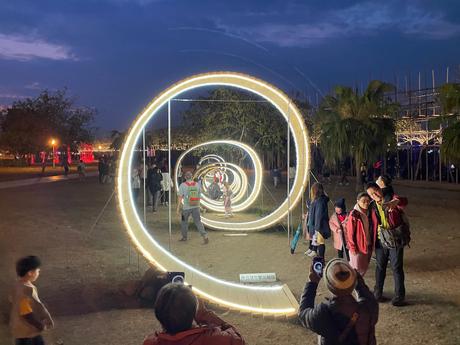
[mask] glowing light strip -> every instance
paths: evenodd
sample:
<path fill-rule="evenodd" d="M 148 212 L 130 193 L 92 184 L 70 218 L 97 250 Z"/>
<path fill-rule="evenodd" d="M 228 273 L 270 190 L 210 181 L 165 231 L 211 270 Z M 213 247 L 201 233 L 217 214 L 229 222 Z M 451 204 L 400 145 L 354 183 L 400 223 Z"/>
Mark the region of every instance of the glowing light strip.
<path fill-rule="evenodd" d="M 226 144 L 235 146 L 247 152 L 251 160 L 254 167 L 254 186 L 251 193 L 245 201 L 237 205 L 232 205 L 232 212 L 240 212 L 251 206 L 256 200 L 261 190 L 263 173 L 262 163 L 257 154 L 251 147 L 244 143 L 232 140 L 215 140 L 212 141 L 201 143 L 190 148 L 182 153 L 179 157 L 176 164 L 174 175 L 174 180 L 177 186 L 178 184 L 178 175 L 182 160 L 184 159 L 186 155 L 195 150 L 204 146 L 219 144 Z M 210 225 L 213 221 L 202 216 L 203 224 L 215 229 L 219 230 L 246 231 L 244 226 L 240 229 L 227 229 L 224 227 L 214 227 Z M 208 202 L 205 207 L 217 212 L 222 212 L 223 208 L 214 207 Z M 231 226 L 234 224 L 243 224 L 242 222 L 238 223 L 220 222 Z M 230 163 L 221 163 L 224 164 L 233 165 Z M 204 197 L 204 203 L 206 203 L 206 197 Z"/>
<path fill-rule="evenodd" d="M 143 129 L 150 119 L 172 98 L 183 92 L 205 86 L 230 86 L 240 88 L 257 94 L 271 102 L 285 117 L 288 111 L 293 122 L 289 124 L 296 146 L 297 170 L 290 196 L 294 198 L 290 205 L 294 205 L 301 199 L 301 194 L 307 183 L 309 163 L 308 136 L 299 111 L 286 95 L 269 84 L 249 76 L 230 72 L 215 72 L 190 77 L 170 87 L 153 100 L 141 113 L 131 127 L 126 137 L 120 156 L 117 180 L 118 201 L 122 218 L 131 239 L 141 253 L 153 264 L 164 270 L 174 271 L 178 270 L 185 271 L 188 282 L 193 286 L 198 293 L 216 303 L 228 306 L 232 305 L 244 311 L 260 312 L 265 314 L 284 315 L 293 315 L 290 310 L 299 308 L 297 302 L 287 296 L 282 286 L 247 286 L 218 279 L 196 269 L 177 258 L 167 251 L 153 239 L 142 223 L 136 210 L 132 196 L 131 187 L 131 167 L 134 150 L 138 139 Z M 247 295 L 248 304 L 242 304 L 232 301 L 231 293 L 227 298 L 221 298 L 219 286 L 226 286 L 239 290 L 244 290 Z M 252 222 L 246 222 L 253 228 L 276 222 L 287 212 L 285 202 L 268 217 Z M 270 294 L 269 299 L 286 305 L 285 307 L 273 308 L 260 306 L 256 296 L 263 290 Z M 252 300 L 250 296 L 255 296 L 256 300 Z"/>

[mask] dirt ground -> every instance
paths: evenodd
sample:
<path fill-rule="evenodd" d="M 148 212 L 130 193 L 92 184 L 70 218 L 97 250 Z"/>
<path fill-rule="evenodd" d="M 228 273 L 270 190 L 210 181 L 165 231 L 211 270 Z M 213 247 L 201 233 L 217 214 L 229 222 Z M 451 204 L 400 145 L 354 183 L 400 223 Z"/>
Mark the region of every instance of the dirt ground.
<path fill-rule="evenodd" d="M 0 190 L 0 310 L 0 344 L 11 344 L 7 324 L 9 304 L 7 299 L 9 290 L 15 278 L 14 265 L 17 258 L 26 255 L 39 255 L 43 262 L 42 273 L 37 284 L 41 298 L 48 306 L 56 322 L 56 328 L 45 335 L 49 344 L 79 345 L 84 344 L 139 345 L 147 334 L 160 328 L 151 310 L 136 307 L 119 293 L 119 286 L 128 281 L 140 277 L 147 267 L 146 262 L 137 255 L 130 243 L 118 214 L 115 199 L 111 200 L 96 227 L 92 226 L 114 190 L 112 186 L 98 184 L 96 177 L 84 181 L 69 181 L 11 189 Z M 380 314 L 377 326 L 377 339 L 379 344 L 460 344 L 460 190 L 442 190 L 431 188 L 396 185 L 397 194 L 408 196 L 410 203 L 407 212 L 411 222 L 413 237 L 412 247 L 405 252 L 406 284 L 408 307 L 396 308 L 387 303 L 380 305 Z M 310 259 L 302 255 L 307 246 L 301 243 L 295 255 L 289 253 L 287 234 L 283 229 L 252 233 L 245 237 L 224 237 L 222 232 L 210 231 L 210 245 L 202 246 L 195 228 L 191 225 L 191 239 L 186 243 L 179 243 L 178 219 L 173 217 L 171 250 L 191 264 L 219 277 L 236 281 L 239 273 L 258 272 L 276 272 L 280 281 L 287 284 L 298 298 L 306 279 Z M 274 320 L 215 309 L 217 313 L 238 328 L 249 344 L 316 344 L 316 336 L 303 328 L 294 320 Z M 158 213 L 147 212 L 148 227 L 160 242 L 169 245 L 167 209 L 164 205 Z M 332 198 L 346 197 L 348 209 L 352 207 L 355 193 L 352 186 L 344 187 L 329 185 L 327 189 Z M 389 267 L 384 293 L 391 298 L 393 287 L 392 274 Z M 373 287 L 375 262 L 371 262 L 371 267 L 365 278 L 369 286 Z M 282 187 L 271 191 L 275 199 L 280 199 L 284 192 Z M 317 302 L 328 296 L 322 282 Z M 326 256 L 332 258 L 334 253 L 329 240 Z M 270 208 L 270 196 L 266 191 L 264 208 Z M 235 220 L 257 215 L 236 215 Z M 298 214 L 292 217 L 298 222 Z"/>

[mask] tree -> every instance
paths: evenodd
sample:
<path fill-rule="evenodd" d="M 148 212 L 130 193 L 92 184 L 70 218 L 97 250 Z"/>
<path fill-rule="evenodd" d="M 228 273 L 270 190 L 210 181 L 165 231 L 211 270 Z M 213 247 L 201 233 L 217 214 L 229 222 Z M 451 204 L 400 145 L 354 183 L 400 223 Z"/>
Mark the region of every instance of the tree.
<path fill-rule="evenodd" d="M 276 161 L 280 164 L 282 154 L 286 152 L 286 138 L 287 126 L 277 110 L 269 103 L 249 93 L 229 88 L 221 88 L 211 91 L 207 97 L 202 97 L 197 101 L 192 103 L 189 109 L 184 112 L 184 121 L 190 132 L 194 134 L 195 141 L 202 142 L 217 139 L 230 139 L 245 142 L 261 153 L 266 155 L 269 161 L 269 165 L 276 164 L 272 158 L 276 156 Z"/>
<path fill-rule="evenodd" d="M 392 85 L 376 80 L 370 82 L 365 92 L 361 95 L 350 87 L 336 86 L 334 95 L 329 95 L 325 97 L 315 118 L 318 125 L 321 129 L 320 139 L 321 149 L 326 158 L 326 162 L 330 164 L 343 160 L 349 156 L 353 157 L 356 171 L 356 185 L 359 189 L 360 167 L 362 163 L 376 158 L 385 153 L 391 147 L 395 145 L 395 126 L 391 115 L 395 113 L 398 105 L 385 98 L 385 93 L 392 91 Z"/>
<path fill-rule="evenodd" d="M 4 111 L 0 124 L 1 131 L 0 146 L 4 149 L 16 154 L 20 155 L 37 152 L 49 148 L 49 144 L 50 138 L 56 138 L 60 144 L 70 145 L 71 149 L 75 149 L 80 142 L 89 142 L 92 138 L 92 130 L 89 126 L 93 120 L 95 114 L 95 110 L 83 107 L 75 107 L 73 99 L 67 97 L 65 89 L 52 93 L 46 90 L 42 92 L 35 98 L 28 98 L 24 100 L 18 101 Z"/>
<path fill-rule="evenodd" d="M 442 133 L 442 141 L 441 152 L 446 159 L 456 163 L 456 164 L 460 164 L 460 124 L 459 120 L 460 110 L 460 83 L 449 83 L 442 86 L 439 91 L 439 97 L 442 107 L 442 115 L 441 119 L 443 128 Z"/>

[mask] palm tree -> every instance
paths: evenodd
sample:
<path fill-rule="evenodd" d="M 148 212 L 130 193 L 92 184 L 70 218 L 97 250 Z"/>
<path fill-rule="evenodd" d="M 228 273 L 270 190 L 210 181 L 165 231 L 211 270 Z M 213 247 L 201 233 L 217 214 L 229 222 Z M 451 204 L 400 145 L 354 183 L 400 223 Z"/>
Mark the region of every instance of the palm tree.
<path fill-rule="evenodd" d="M 370 82 L 365 92 L 361 95 L 350 87 L 339 86 L 335 87 L 335 94 L 326 96 L 321 105 L 318 114 L 314 117 L 321 129 L 320 142 L 321 148 L 325 156 L 326 161 L 330 163 L 342 160 L 348 156 L 353 156 L 356 173 L 356 189 L 359 190 L 360 180 L 360 167 L 362 163 L 373 159 L 386 152 L 388 148 L 394 146 L 396 139 L 394 121 L 390 115 L 395 113 L 397 105 L 385 98 L 385 93 L 392 91 L 393 85 L 375 80 Z"/>
<path fill-rule="evenodd" d="M 460 83 L 448 83 L 450 84 L 445 84 L 440 88 L 439 97 L 442 107 L 442 111 L 443 115 L 441 120 L 443 125 L 447 127 L 442 130 L 442 140 L 441 153 L 449 160 L 460 164 L 460 124 L 459 120 L 460 110 Z"/>

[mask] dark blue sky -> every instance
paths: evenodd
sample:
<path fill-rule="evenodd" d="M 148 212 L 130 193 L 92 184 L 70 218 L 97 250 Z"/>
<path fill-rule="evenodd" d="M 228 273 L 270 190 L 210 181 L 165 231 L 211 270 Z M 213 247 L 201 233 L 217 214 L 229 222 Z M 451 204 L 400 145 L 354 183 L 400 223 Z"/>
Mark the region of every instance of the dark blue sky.
<path fill-rule="evenodd" d="M 418 71 L 431 77 L 431 70 L 435 69 L 438 84 L 445 79 L 446 67 L 450 66 L 452 79 L 460 63 L 460 2 L 456 0 L 434 1 L 306 1 L 234 0 L 230 1 L 152 0 L 13 0 L 0 0 L 0 105 L 7 105 L 20 98 L 36 95 L 40 90 L 67 87 L 72 95 L 76 96 L 79 104 L 96 107 L 100 111 L 95 124 L 105 130 L 126 128 L 155 94 L 179 79 L 197 73 L 215 70 L 230 70 L 249 73 L 272 82 L 289 93 L 298 91 L 316 99 L 316 94 L 327 93 L 334 84 L 366 84 L 370 77 L 394 81 L 395 73 L 402 79 L 411 72 L 414 85 Z"/>

